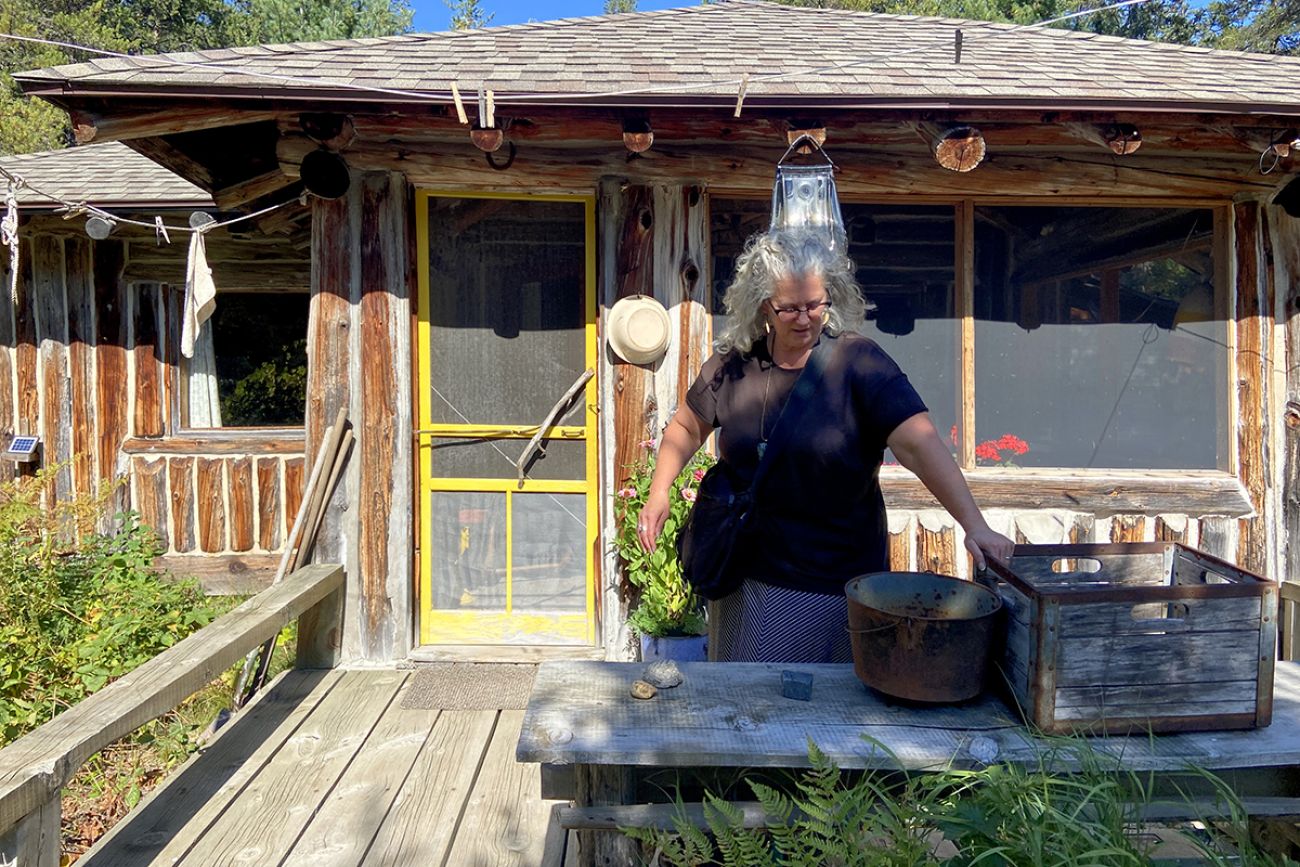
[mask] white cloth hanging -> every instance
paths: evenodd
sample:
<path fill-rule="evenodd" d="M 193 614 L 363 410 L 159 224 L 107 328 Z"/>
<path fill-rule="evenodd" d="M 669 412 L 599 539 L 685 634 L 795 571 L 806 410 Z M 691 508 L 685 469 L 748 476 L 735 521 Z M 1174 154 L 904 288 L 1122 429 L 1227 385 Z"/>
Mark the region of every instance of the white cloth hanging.
<path fill-rule="evenodd" d="M 215 345 L 211 329 L 202 329 L 193 345 L 193 354 L 188 361 L 188 426 L 195 428 L 222 428 L 218 383 L 215 364 Z"/>
<path fill-rule="evenodd" d="M 216 288 L 206 258 L 205 233 L 202 229 L 192 232 L 188 256 L 181 342 L 182 356 L 193 359 L 197 341 L 203 325 L 215 310 Z"/>

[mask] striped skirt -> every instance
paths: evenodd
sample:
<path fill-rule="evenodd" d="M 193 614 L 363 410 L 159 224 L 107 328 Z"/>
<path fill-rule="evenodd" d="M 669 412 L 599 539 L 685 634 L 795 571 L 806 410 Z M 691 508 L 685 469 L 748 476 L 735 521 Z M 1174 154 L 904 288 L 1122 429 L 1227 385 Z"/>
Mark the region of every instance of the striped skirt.
<path fill-rule="evenodd" d="M 846 663 L 852 661 L 845 597 L 798 591 L 770 585 L 754 580 L 745 580 L 739 590 L 709 605 L 709 656 L 711 661 L 795 663 Z"/>

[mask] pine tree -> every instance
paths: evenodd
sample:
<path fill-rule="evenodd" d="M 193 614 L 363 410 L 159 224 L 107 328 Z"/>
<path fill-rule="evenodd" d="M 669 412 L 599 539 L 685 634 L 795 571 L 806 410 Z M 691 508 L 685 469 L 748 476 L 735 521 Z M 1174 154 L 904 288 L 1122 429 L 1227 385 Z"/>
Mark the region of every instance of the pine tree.
<path fill-rule="evenodd" d="M 461 30 L 478 29 L 488 26 L 494 17 L 494 13 L 488 13 L 483 9 L 479 0 L 443 0 L 451 12 L 450 27 L 454 30 Z"/>
<path fill-rule="evenodd" d="M 636 0 L 606 0 L 604 10 L 605 14 L 611 14 L 630 13 L 636 11 Z"/>

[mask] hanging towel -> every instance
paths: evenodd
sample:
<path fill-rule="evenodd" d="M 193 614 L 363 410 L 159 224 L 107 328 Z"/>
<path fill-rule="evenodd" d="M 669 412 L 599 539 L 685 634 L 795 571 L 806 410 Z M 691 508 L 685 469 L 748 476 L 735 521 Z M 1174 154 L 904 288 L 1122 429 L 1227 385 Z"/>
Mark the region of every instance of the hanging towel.
<path fill-rule="evenodd" d="M 192 233 L 188 256 L 181 342 L 181 350 L 184 357 L 193 358 L 195 344 L 203 324 L 212 314 L 215 308 L 216 289 L 212 277 L 212 271 L 206 260 L 205 231 L 197 230 Z"/>

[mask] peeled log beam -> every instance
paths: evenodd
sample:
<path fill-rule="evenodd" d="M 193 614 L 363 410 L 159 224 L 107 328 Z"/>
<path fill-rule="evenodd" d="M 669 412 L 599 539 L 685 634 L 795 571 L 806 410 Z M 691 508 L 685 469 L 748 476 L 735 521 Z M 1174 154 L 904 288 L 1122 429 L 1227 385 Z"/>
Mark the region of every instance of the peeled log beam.
<path fill-rule="evenodd" d="M 202 106 L 169 108 L 161 111 L 119 115 L 101 114 L 78 110 L 69 111 L 75 140 L 78 144 L 159 136 L 274 119 L 278 114 L 268 110 L 255 111 L 208 105 Z"/>
<path fill-rule="evenodd" d="M 1099 125 L 1079 123 L 1064 124 L 1071 135 L 1082 140 L 1097 144 L 1108 149 L 1117 155 L 1127 155 L 1135 153 L 1142 145 L 1143 141 L 1141 132 L 1135 125 L 1127 123 Z"/>
<path fill-rule="evenodd" d="M 1177 161 L 1135 154 L 1118 163 L 1104 155 L 1049 155 L 997 152 L 976 172 L 938 175 L 931 170 L 926 153 L 918 145 L 911 150 L 855 150 L 836 146 L 833 156 L 842 171 L 835 178 L 841 195 L 999 195 L 1139 198 L 1156 194 L 1165 198 L 1216 199 L 1252 192 L 1263 194 L 1273 191 L 1272 178 L 1260 177 L 1252 160 L 1188 157 Z M 494 172 L 483 163 L 482 153 L 463 140 L 461 145 L 386 144 L 357 141 L 346 155 L 353 169 L 385 169 L 404 173 L 416 185 L 547 190 L 594 188 L 601 177 L 619 177 L 636 184 L 656 182 L 702 184 L 771 196 L 773 148 L 679 148 L 657 137 L 656 147 L 630 162 L 620 141 L 585 152 L 521 144 L 516 162 L 508 169 Z M 304 137 L 282 137 L 276 151 L 284 173 L 296 178 L 301 157 L 316 146 Z"/>
<path fill-rule="evenodd" d="M 956 127 L 945 132 L 932 142 L 932 148 L 936 161 L 945 168 L 957 172 L 969 172 L 978 166 L 984 159 L 986 152 L 986 145 L 982 134 L 975 127 Z"/>
<path fill-rule="evenodd" d="M 277 168 L 270 171 L 229 185 L 213 193 L 214 201 L 218 208 L 225 210 L 236 208 L 295 183 Z"/>

